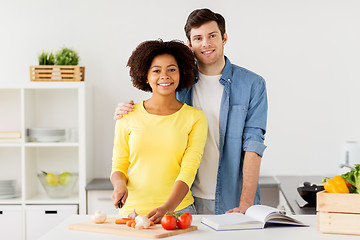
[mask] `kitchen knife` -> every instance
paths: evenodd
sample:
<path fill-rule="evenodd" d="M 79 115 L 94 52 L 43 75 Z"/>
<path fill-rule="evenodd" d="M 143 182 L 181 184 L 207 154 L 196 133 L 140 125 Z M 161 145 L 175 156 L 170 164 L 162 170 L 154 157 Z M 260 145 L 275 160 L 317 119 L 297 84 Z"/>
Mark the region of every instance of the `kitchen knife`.
<path fill-rule="evenodd" d="M 118 201 L 118 203 L 117 204 L 120 209 L 123 207 L 123 203 L 121 202 L 122 198 Z"/>

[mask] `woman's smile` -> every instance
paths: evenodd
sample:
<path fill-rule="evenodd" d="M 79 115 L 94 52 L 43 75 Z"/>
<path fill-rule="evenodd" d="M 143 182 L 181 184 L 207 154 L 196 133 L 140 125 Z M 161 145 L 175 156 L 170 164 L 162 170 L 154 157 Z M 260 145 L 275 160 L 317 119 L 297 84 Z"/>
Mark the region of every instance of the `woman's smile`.
<path fill-rule="evenodd" d="M 148 72 L 148 82 L 152 90 L 153 94 L 157 95 L 161 95 L 163 96 L 171 94 L 175 94 L 176 88 L 178 87 L 180 79 L 180 75 L 177 62 L 173 55 L 167 54 L 163 54 L 155 57 L 152 62 L 150 68 Z"/>

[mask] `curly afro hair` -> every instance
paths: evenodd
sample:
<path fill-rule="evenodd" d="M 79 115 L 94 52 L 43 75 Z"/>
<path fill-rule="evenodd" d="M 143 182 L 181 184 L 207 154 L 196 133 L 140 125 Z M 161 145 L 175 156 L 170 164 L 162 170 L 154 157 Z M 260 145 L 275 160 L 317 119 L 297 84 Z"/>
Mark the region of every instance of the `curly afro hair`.
<path fill-rule="evenodd" d="M 182 89 L 191 87 L 194 80 L 194 72 L 197 68 L 195 61 L 194 55 L 190 49 L 184 43 L 179 40 L 174 40 L 165 42 L 160 39 L 158 40 L 153 40 L 147 41 L 140 43 L 132 53 L 128 61 L 127 66 L 130 67 L 130 75 L 133 86 L 141 90 L 148 92 L 153 92 L 149 84 L 147 84 L 147 76 L 152 62 L 155 57 L 159 55 L 168 54 L 172 55 L 176 59 L 179 69 L 180 77 L 180 81 L 176 91 L 180 91 Z"/>

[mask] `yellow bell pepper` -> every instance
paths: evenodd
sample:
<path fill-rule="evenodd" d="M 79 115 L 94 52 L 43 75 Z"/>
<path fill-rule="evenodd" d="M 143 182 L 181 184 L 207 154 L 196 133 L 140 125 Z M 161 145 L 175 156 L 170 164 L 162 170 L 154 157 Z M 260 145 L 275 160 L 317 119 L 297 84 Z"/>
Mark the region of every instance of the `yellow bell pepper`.
<path fill-rule="evenodd" d="M 327 181 L 324 185 L 325 190 L 330 193 L 349 193 L 349 190 L 346 184 L 346 181 L 339 175 L 337 176 L 336 176 L 331 179 L 327 180 Z"/>

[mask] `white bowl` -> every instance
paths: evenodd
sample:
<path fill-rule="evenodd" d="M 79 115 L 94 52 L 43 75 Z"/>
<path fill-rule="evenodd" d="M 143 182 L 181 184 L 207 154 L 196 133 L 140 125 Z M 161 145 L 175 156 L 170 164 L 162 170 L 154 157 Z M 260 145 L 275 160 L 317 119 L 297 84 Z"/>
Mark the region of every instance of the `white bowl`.
<path fill-rule="evenodd" d="M 28 136 L 31 137 L 55 136 L 65 136 L 66 131 L 64 130 L 66 129 L 48 128 L 29 128 L 27 134 L 28 132 Z"/>
<path fill-rule="evenodd" d="M 40 136 L 38 137 L 34 137 L 33 139 L 38 142 L 56 142 L 63 141 L 65 139 L 64 136 L 44 136 L 40 137 Z"/>

